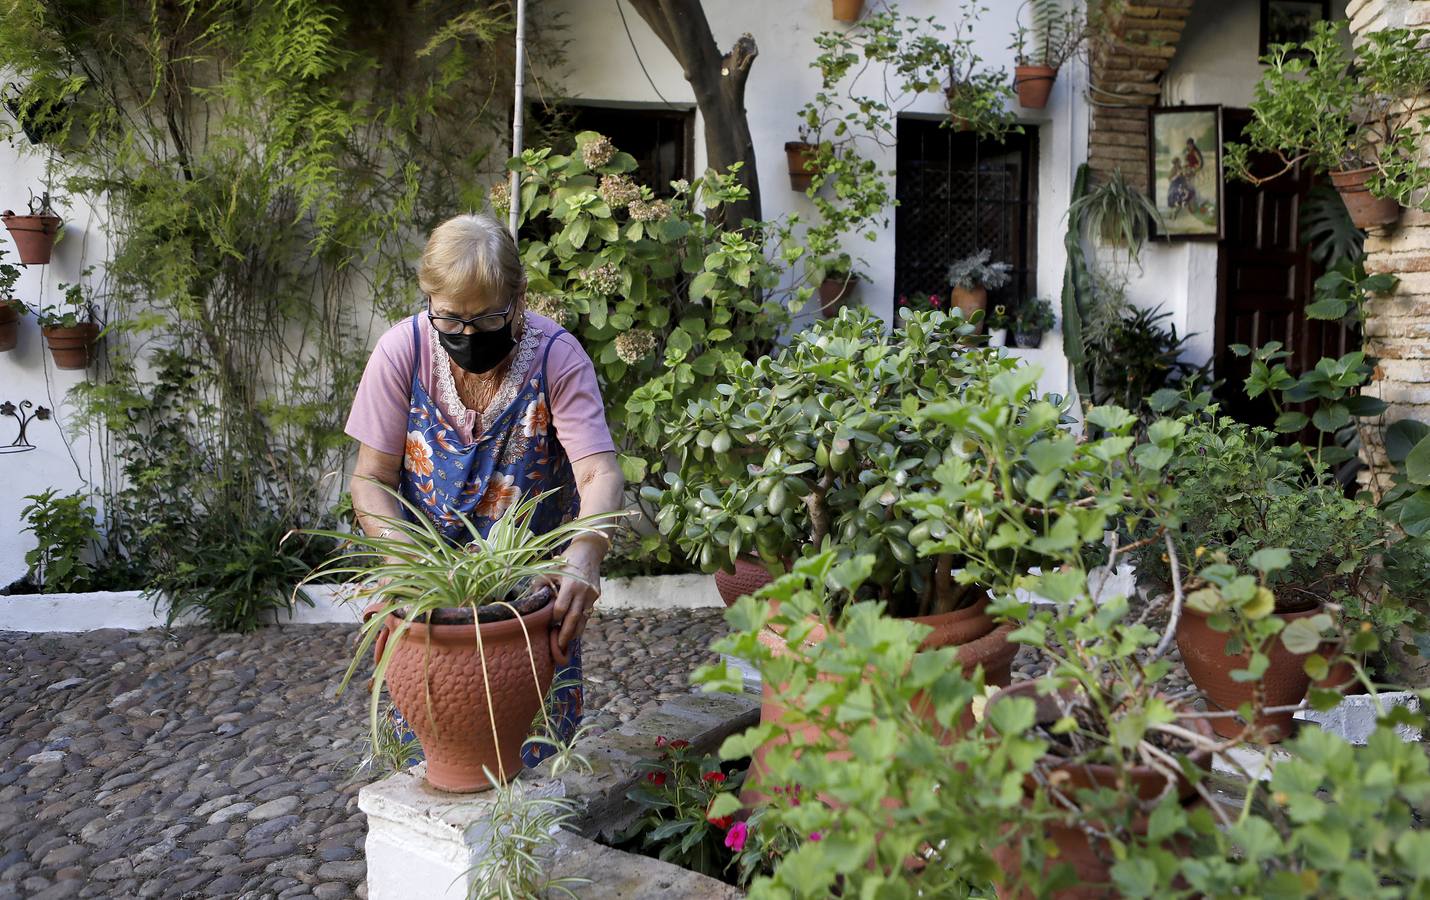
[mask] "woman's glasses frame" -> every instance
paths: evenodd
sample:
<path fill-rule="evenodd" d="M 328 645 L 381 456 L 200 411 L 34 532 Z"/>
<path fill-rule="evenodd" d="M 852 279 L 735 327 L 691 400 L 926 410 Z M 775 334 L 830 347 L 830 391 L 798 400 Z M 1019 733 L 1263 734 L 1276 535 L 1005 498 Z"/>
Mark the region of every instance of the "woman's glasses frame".
<path fill-rule="evenodd" d="M 438 316 L 432 312 L 430 295 L 423 294 L 428 307 L 427 315 L 432 325 L 437 331 L 448 334 L 464 334 L 467 327 L 472 327 L 478 332 L 488 333 L 498 331 L 504 326 L 516 303 L 515 298 L 504 311 L 497 313 L 486 313 L 466 319 L 450 316 Z"/>

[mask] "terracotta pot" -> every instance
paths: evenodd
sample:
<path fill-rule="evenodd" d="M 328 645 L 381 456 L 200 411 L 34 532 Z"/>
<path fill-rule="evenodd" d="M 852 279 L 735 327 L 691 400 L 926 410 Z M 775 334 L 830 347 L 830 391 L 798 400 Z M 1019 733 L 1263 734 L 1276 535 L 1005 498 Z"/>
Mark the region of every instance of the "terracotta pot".
<path fill-rule="evenodd" d="M 1025 349 L 1032 349 L 1040 346 L 1043 338 L 1043 332 L 1040 331 L 1030 332 L 1015 331 L 1014 336 L 1014 340 L 1015 346 Z"/>
<path fill-rule="evenodd" d="M 962 311 L 965 318 L 970 318 L 975 311 L 985 310 L 987 301 L 987 289 L 981 286 L 970 289 L 966 289 L 954 286 L 951 290 L 950 295 L 951 305 L 956 307 Z"/>
<path fill-rule="evenodd" d="M 485 658 L 485 670 L 472 624 L 412 624 L 393 653 L 384 679 L 393 703 L 412 728 L 422 746 L 427 764 L 427 781 L 438 790 L 460 793 L 478 792 L 492 786 L 483 771 L 485 765 L 498 778 L 512 779 L 524 768 L 520 752 L 552 682 L 555 666 L 565 662 L 556 644 L 558 632 L 552 626 L 552 604 L 550 594 L 542 607 L 523 616 L 479 625 Z M 400 624 L 399 616 L 390 614 L 374 646 L 375 659 L 380 658 L 387 640 Z M 487 684 L 495 705 L 489 713 Z M 431 715 L 426 700 L 430 692 Z"/>
<path fill-rule="evenodd" d="M 1365 688 L 1356 675 L 1355 669 L 1350 661 L 1342 658 L 1342 649 L 1339 643 L 1326 643 L 1315 652 L 1329 663 L 1326 676 L 1311 682 L 1313 687 L 1325 690 L 1335 690 L 1345 694 L 1365 694 Z M 1361 659 L 1361 665 L 1365 668 L 1365 660 Z"/>
<path fill-rule="evenodd" d="M 727 608 L 733 606 L 740 597 L 753 593 L 772 581 L 774 577 L 760 560 L 742 556 L 735 559 L 734 572 L 717 570 L 714 576 L 717 591 Z"/>
<path fill-rule="evenodd" d="M 840 21 L 849 22 L 857 21 L 861 14 L 864 5 L 863 0 L 832 0 L 832 10 L 833 18 Z"/>
<path fill-rule="evenodd" d="M 1111 886 L 1112 851 L 1105 840 L 1091 838 L 1084 828 L 1050 819 L 1043 824 L 1044 833 L 1057 847 L 1057 856 L 1044 861 L 1044 871 L 1048 874 L 1061 863 L 1071 866 L 1076 874 L 1076 884 L 1047 895 L 1055 900 L 1096 900 L 1117 895 Z M 1135 766 L 1128 773 L 1131 784 L 1123 784 L 1119 777 L 1119 769 L 1105 764 L 1058 764 L 1052 757 L 1044 757 L 1044 773 L 1048 780 L 1057 780 L 1062 791 L 1070 798 L 1083 789 L 1105 788 L 1121 792 L 1135 790 L 1138 800 L 1153 801 L 1167 788 L 1169 777 L 1147 766 Z M 988 707 L 1006 698 L 1025 697 L 1034 701 L 1037 709 L 1035 722 L 1047 726 L 1062 716 L 1054 696 L 1037 694 L 1038 682 L 1025 682 L 1002 690 L 989 699 Z M 1014 877 L 1022 868 L 1021 854 L 1016 841 L 1006 840 L 992 850 L 992 855 L 1006 873 Z M 1185 805 L 1193 805 L 1195 789 L 1189 780 L 1179 773 L 1173 789 Z M 1177 721 L 1181 726 L 1211 739 L 1213 732 L 1206 719 L 1187 718 Z M 1211 752 L 1203 750 L 1192 753 L 1188 758 L 1199 769 L 1210 771 Z M 1033 894 L 1000 886 L 997 893 L 1000 898 L 1031 898 Z M 1039 788 L 1038 780 L 1030 776 L 1024 782 L 1025 797 L 1031 797 Z M 1145 834 L 1145 820 L 1134 823 L 1134 830 Z M 1190 847 L 1173 845 L 1172 850 L 1184 854 L 1190 851 Z"/>
<path fill-rule="evenodd" d="M 818 290 L 821 314 L 826 318 L 830 318 L 836 315 L 841 302 L 852 290 L 855 280 L 852 275 L 836 274 L 823 279 Z"/>
<path fill-rule="evenodd" d="M 96 323 L 82 323 L 72 328 L 44 327 L 42 330 L 57 368 L 67 370 L 85 369 L 92 360 L 92 351 L 100 330 Z"/>
<path fill-rule="evenodd" d="M 1176 640 L 1189 676 L 1214 709 L 1230 711 L 1253 699 L 1253 683 L 1233 681 L 1230 672 L 1247 667 L 1250 653 L 1227 655 L 1225 649 L 1229 634 L 1211 629 L 1207 617 L 1189 609 L 1184 611 L 1176 632 Z M 1263 708 L 1293 705 L 1300 702 L 1308 691 L 1310 680 L 1304 669 L 1304 663 L 1309 654 L 1294 654 L 1287 650 L 1277 636 L 1265 650 L 1271 661 L 1261 681 Z M 1290 711 L 1258 715 L 1256 725 L 1262 741 L 1274 743 L 1290 736 L 1294 716 Z M 1216 733 L 1227 738 L 1239 736 L 1246 729 L 1239 716 L 1215 718 L 1211 720 Z M 1309 610 L 1280 615 L 1289 621 L 1321 613 L 1321 606 Z"/>
<path fill-rule="evenodd" d="M 1369 191 L 1366 183 L 1375 173 L 1375 167 L 1366 167 L 1360 169 L 1329 172 L 1331 181 L 1343 200 L 1354 224 L 1362 229 L 1393 224 L 1400 218 L 1400 205 L 1395 199 L 1374 197 Z"/>
<path fill-rule="evenodd" d="M 18 339 L 18 326 L 19 316 L 18 312 L 0 300 L 0 352 L 9 351 L 16 347 Z"/>
<path fill-rule="evenodd" d="M 51 258 L 51 254 L 62 220 L 57 215 L 17 215 L 11 210 L 5 210 L 0 216 L 18 250 L 19 260 L 22 264 L 48 264 Z"/>
<path fill-rule="evenodd" d="M 1020 106 L 1029 109 L 1042 109 L 1046 106 L 1058 72 L 1057 68 L 1044 65 L 1020 65 L 1015 67 L 1014 84 Z"/>
<path fill-rule="evenodd" d="M 812 176 L 819 171 L 815 163 L 816 145 L 801 142 L 786 142 L 785 149 L 792 190 L 805 191 L 810 187 Z"/>

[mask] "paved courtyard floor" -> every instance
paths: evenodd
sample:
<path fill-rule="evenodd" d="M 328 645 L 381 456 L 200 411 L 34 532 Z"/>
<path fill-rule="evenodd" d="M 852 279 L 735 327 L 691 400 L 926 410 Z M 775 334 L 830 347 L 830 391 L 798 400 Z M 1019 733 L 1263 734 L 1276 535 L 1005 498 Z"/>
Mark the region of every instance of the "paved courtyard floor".
<path fill-rule="evenodd" d="M 287 625 L 239 636 L 192 628 L 163 631 L 31 635 L 0 632 L 0 898 L 163 897 L 321 898 L 364 897 L 364 815 L 357 810 L 357 790 L 370 777 L 357 771 L 366 751 L 365 670 L 340 698 L 333 695 L 349 660 L 354 626 Z M 644 707 L 688 690 L 687 674 L 709 658 L 708 641 L 723 628 L 719 610 L 596 615 L 584 643 L 588 721 L 607 727 L 631 718 Z"/>

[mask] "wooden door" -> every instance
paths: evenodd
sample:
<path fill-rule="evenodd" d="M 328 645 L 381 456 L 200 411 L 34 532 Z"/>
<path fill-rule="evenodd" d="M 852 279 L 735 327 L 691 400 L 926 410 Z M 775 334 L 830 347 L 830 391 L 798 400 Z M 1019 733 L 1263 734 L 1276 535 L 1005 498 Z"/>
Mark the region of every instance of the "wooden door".
<path fill-rule="evenodd" d="M 1275 416 L 1268 398 L 1248 399 L 1243 385 L 1251 364 L 1228 349 L 1234 343 L 1256 348 L 1277 340 L 1293 355 L 1285 362 L 1294 374 L 1313 367 L 1324 356 L 1338 356 L 1359 346 L 1358 338 L 1336 323 L 1307 319 L 1303 310 L 1313 299 L 1313 284 L 1321 273 L 1299 236 L 1300 210 L 1313 182 L 1310 173 L 1301 166 L 1260 186 L 1228 179 L 1224 186 L 1224 237 L 1219 244 L 1217 308 L 1215 332 L 1215 373 L 1224 382 L 1219 392 L 1223 410 L 1249 423 L 1270 425 Z M 1245 110 L 1224 110 L 1223 139 L 1235 140 L 1250 117 Z M 1253 173 L 1270 174 L 1283 167 L 1279 160 L 1269 156 L 1253 160 Z"/>

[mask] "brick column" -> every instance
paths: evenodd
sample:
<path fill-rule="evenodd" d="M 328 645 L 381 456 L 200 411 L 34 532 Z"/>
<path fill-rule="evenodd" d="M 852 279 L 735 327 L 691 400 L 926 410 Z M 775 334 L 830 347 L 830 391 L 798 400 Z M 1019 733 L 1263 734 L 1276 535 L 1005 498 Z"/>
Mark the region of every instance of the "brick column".
<path fill-rule="evenodd" d="M 1365 333 L 1365 352 L 1380 359 L 1374 382 L 1365 392 L 1389 403 L 1385 424 L 1409 417 L 1430 422 L 1430 212 L 1407 208 L 1396 225 L 1372 232 L 1365 243 L 1367 271 L 1390 273 L 1401 279 L 1394 294 L 1372 300 L 1368 306 Z M 1355 36 L 1388 27 L 1430 27 L 1430 0 L 1351 0 L 1346 11 Z M 1362 479 L 1378 495 L 1388 484 L 1384 449 L 1378 429 L 1372 429 L 1362 455 L 1371 469 Z M 1422 160 L 1430 160 L 1430 135 L 1421 135 Z M 1430 94 L 1425 101 L 1430 109 Z"/>

